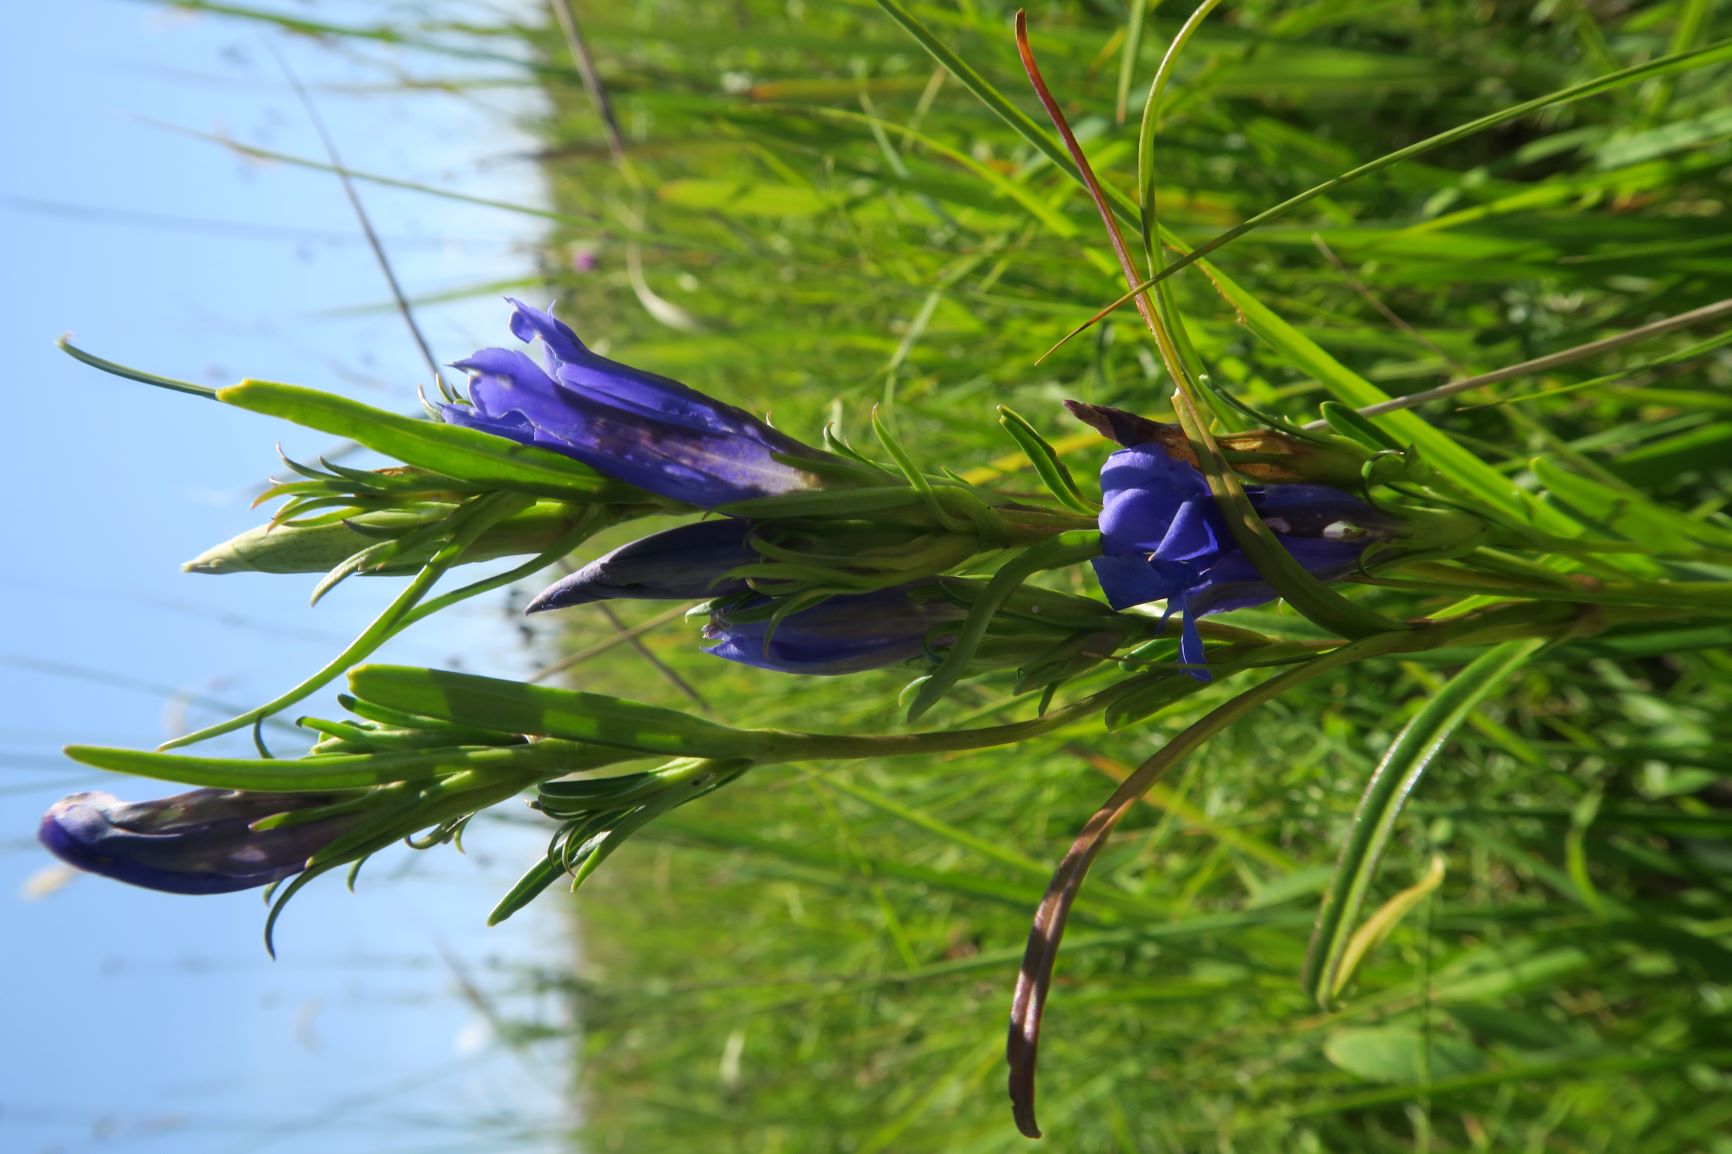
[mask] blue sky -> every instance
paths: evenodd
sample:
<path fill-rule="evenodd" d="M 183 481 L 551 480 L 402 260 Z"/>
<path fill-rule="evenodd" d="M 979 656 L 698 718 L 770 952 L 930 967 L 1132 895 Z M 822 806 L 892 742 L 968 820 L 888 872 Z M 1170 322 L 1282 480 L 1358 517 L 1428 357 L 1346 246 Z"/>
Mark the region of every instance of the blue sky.
<path fill-rule="evenodd" d="M 60 879 L 32 836 L 39 814 L 63 792 L 102 787 L 134 799 L 174 790 L 83 771 L 57 754 L 69 742 L 149 747 L 183 726 L 216 719 L 184 696 L 202 694 L 248 704 L 273 694 L 334 653 L 392 593 L 395 581 L 352 581 L 312 611 L 307 579 L 184 576 L 179 563 L 262 518 L 246 505 L 276 464 L 273 444 L 307 459 L 330 447 L 325 439 L 205 402 L 110 378 L 68 360 L 52 343 L 63 332 L 106 357 L 213 386 L 251 375 L 331 388 L 410 412 L 422 370 L 333 176 L 254 161 L 174 129 L 213 133 L 298 155 L 318 156 L 318 142 L 266 47 L 273 42 L 309 86 L 351 167 L 531 204 L 542 192 L 514 123 L 535 105 L 530 88 L 487 88 L 479 99 L 391 90 L 401 77 L 513 76 L 509 68 L 386 49 L 337 49 L 241 23 L 122 0 L 1 5 L 15 103 L 0 125 L 8 163 L 0 173 L 0 241 L 8 273 L 0 324 L 11 364 L 0 587 L 10 608 L 0 644 L 0 976 L 10 1043 L 0 1053 L 0 1150 L 15 1151 L 500 1150 L 503 1121 L 555 1125 L 566 1108 L 569 1073 L 557 1046 L 525 1057 L 488 1045 L 482 1017 L 454 992 L 454 965 L 517 1011 L 537 1008 L 510 999 L 515 964 L 561 965 L 574 951 L 569 928 L 547 902 L 499 930 L 483 927 L 489 905 L 543 843 L 530 828 L 488 827 L 466 840 L 470 854 L 397 852 L 371 863 L 355 896 L 332 878 L 299 896 L 279 928 L 280 962 L 265 957 L 257 893 L 198 899 L 159 895 L 88 877 Z M 367 187 L 366 202 L 412 295 L 531 275 L 534 219 Z M 512 674 L 536 664 L 502 605 L 494 601 L 435 621 L 387 650 L 392 659 Z M 486 294 L 421 314 L 442 361 L 506 338 L 504 305 Z M 339 1 L 284 9 L 337 21 L 402 19 L 405 6 Z M 503 8 L 540 20 L 538 3 L 438 4 L 428 11 L 496 19 Z M 514 1151 L 554 1147 L 513 1138 Z"/>

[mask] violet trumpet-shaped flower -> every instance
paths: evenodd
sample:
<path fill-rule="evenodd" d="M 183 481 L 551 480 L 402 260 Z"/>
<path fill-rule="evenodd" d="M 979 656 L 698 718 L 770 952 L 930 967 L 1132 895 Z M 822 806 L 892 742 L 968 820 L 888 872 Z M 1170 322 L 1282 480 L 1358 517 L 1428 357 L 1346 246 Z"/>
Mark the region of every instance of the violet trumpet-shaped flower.
<path fill-rule="evenodd" d="M 1092 562 L 1106 598 L 1115 610 L 1165 599 L 1168 613 L 1182 614 L 1181 660 L 1200 668 L 1205 653 L 1195 620 L 1209 614 L 1261 604 L 1278 596 L 1234 539 L 1201 471 L 1168 453 L 1160 444 L 1151 443 L 1113 453 L 1102 470 L 1103 509 L 1099 520 L 1104 553 Z M 1279 484 L 1245 487 L 1253 508 L 1300 564 L 1320 580 L 1335 580 L 1353 571 L 1367 545 L 1391 537 L 1400 523 L 1347 493 L 1319 484 Z M 1197 667 L 1192 675 L 1207 681 L 1207 671 Z"/>
<path fill-rule="evenodd" d="M 349 830 L 361 815 L 352 812 L 255 832 L 250 825 L 267 817 L 334 803 L 332 795 L 200 789 L 170 797 L 128 804 L 103 791 L 73 794 L 54 804 L 41 821 L 38 839 L 56 856 L 79 869 L 158 891 L 188 894 L 226 893 L 265 885 L 302 871 L 309 857 Z"/>
<path fill-rule="evenodd" d="M 932 629 L 963 620 L 967 611 L 942 596 L 935 582 L 919 582 L 856 595 L 835 596 L 773 622 L 767 611 L 771 599 L 761 597 L 715 609 L 703 635 L 716 643 L 705 651 L 731 661 L 780 672 L 816 675 L 837 675 L 887 666 L 916 659 L 928 650 L 928 636 Z"/>
<path fill-rule="evenodd" d="M 616 362 L 589 351 L 570 328 L 550 314 L 512 300 L 511 332 L 526 343 L 540 338 L 545 352 L 545 369 L 516 349 L 485 348 L 453 366 L 469 373 L 468 404 L 441 405 L 444 420 L 569 455 L 612 477 L 667 498 L 709 508 L 741 500 L 818 487 L 819 477 L 797 464 L 801 458 L 816 461 L 823 455 L 742 410 L 713 399 L 670 379 Z"/>
<path fill-rule="evenodd" d="M 752 526 L 741 520 L 719 519 L 684 525 L 631 542 L 595 560 L 544 590 L 530 602 L 525 611 L 531 613 L 617 598 L 691 600 L 747 593 L 745 581 L 722 576 L 730 570 L 762 559 L 748 542 Z"/>

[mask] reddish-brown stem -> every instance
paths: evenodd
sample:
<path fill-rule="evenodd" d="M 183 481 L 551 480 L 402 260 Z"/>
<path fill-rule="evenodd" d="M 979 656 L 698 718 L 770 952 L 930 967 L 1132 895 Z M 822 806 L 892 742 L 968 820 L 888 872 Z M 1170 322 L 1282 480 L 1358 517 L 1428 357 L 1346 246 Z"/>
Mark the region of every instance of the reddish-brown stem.
<path fill-rule="evenodd" d="M 1055 98 L 1042 77 L 1028 38 L 1026 13 L 1020 9 L 1015 16 L 1015 38 L 1021 60 L 1035 92 L 1070 154 L 1102 220 L 1128 285 L 1135 289 L 1142 278 L 1092 167 Z M 1175 383 L 1182 385 L 1185 379 L 1178 353 L 1145 292 L 1135 295 L 1135 305 L 1154 337 L 1164 364 Z"/>

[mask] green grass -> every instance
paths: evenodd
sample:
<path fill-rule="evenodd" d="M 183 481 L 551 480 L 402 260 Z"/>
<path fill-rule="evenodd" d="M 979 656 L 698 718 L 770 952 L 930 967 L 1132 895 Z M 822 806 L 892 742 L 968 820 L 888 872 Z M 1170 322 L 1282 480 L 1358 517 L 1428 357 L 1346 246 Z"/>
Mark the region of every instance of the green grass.
<path fill-rule="evenodd" d="M 1105 850 L 1074 913 L 1044 1029 L 1042 1103 L 1048 1146 L 1067 1151 L 1732 1151 L 1732 867 L 1727 634 L 1680 617 L 1677 631 L 1585 638 L 1520 666 L 1452 735 L 1398 818 L 1358 916 L 1384 911 L 1390 933 L 1344 971 L 1339 1008 L 1326 1013 L 1301 990 L 1308 940 L 1361 793 L 1404 724 L 1432 702 L 1466 697 L 1467 650 L 1384 658 L 1305 685 L 1234 724 L 1146 797 Z M 863 444 L 877 404 L 919 462 L 967 471 L 1000 461 L 1006 488 L 1036 488 L 993 408 L 1009 403 L 1061 449 L 1086 490 L 1106 448 L 1059 407 L 1067 396 L 1167 418 L 1171 385 L 1130 308 L 1038 361 L 1055 342 L 1124 290 L 1092 204 L 1052 153 L 1051 132 L 1006 121 L 990 103 L 1040 115 L 1015 57 L 1008 3 L 736 3 L 577 4 L 626 148 L 618 162 L 557 30 L 423 27 L 365 34 L 486 54 L 532 34 L 541 63 L 503 75 L 549 93 L 542 135 L 554 209 L 543 274 L 524 294 L 559 297 L 563 316 L 605 352 L 762 411 L 809 438 L 827 420 Z M 1055 863 L 1113 783 L 1235 689 L 1227 684 L 1115 734 L 1087 724 L 1007 750 L 910 762 L 768 770 L 652 826 L 608 862 L 577 905 L 582 959 L 543 974 L 577 999 L 583 1148 L 638 1151 L 982 1151 L 1021 1148 L 1003 1095 L 1005 1017 L 1029 922 Z M 1497 125 L 1321 194 L 1166 282 L 1213 383 L 1253 406 L 1302 422 L 1329 398 L 1356 404 L 1503 367 L 1732 296 L 1725 200 L 1732 150 L 1727 52 Z M 1153 173 L 1162 226 L 1192 245 L 1361 164 L 1530 99 L 1732 35 L 1732 15 L 1709 3 L 1499 5 L 1398 2 L 1225 4 L 1186 47 L 1167 90 Z M 1707 325 L 1471 393 L 1383 425 L 1458 483 L 1558 530 L 1578 517 L 1654 549 L 1726 533 L 1732 363 Z M 1139 97 L 1185 12 L 1167 6 L 1135 19 L 1116 1 L 1035 7 L 1031 34 L 1044 71 L 1105 182 L 1135 204 Z M 703 659 L 691 624 L 673 621 L 642 639 L 728 723 L 883 732 L 899 725 L 895 674 L 802 682 Z M 688 705 L 661 672 L 623 645 L 569 672 L 575 687 Z M 1029 705 L 991 676 L 963 687 L 942 717 L 1026 715 Z M 603 642 L 617 627 L 582 611 L 566 615 L 574 650 Z M 891 9 L 976 73 L 947 74 Z M 1601 575 L 1667 571 L 1627 553 L 1604 561 Z M 1244 620 L 1303 629 L 1293 613 L 1261 610 Z"/>
<path fill-rule="evenodd" d="M 1124 824 L 1081 897 L 1044 1027 L 1042 1102 L 1049 1144 L 1064 1150 L 1712 1150 L 1728 1123 L 1728 824 L 1718 818 L 1728 660 L 1720 648 L 1544 662 L 1518 673 L 1448 745 L 1400 822 L 1365 913 L 1421 879 L 1437 853 L 1443 877 L 1363 960 L 1337 1013 L 1323 1013 L 1299 990 L 1310 927 L 1361 789 L 1398 728 L 1464 663 L 1466 654 L 1383 661 L 1286 696 L 1219 737 Z M 1167 385 L 1129 308 L 1037 366 L 1040 353 L 1122 290 L 1085 194 L 873 5 L 746 5 L 586 13 L 582 22 L 628 142 L 629 177 L 610 163 L 583 91 L 553 80 L 548 163 L 560 211 L 596 220 L 565 239 L 595 248 L 595 271 L 550 274 L 569 318 L 620 355 L 765 409 L 798 434 L 832 418 L 859 440 L 871 404 L 888 402 L 918 459 L 968 470 L 1012 449 L 993 427 L 993 405 L 1008 402 L 1061 444 L 1081 478 L 1099 466 L 1101 443 L 1066 428 L 1056 402 L 1067 395 L 1164 416 Z M 603 1150 L 965 1151 L 1020 1148 L 1003 1094 L 1005 1014 L 1029 919 L 1058 855 L 1120 774 L 1223 696 L 1221 689 L 1141 729 L 1107 736 L 1091 728 L 985 755 L 760 775 L 647 831 L 601 873 L 579 906 L 584 1140 Z M 1217 267 L 1342 366 L 1394 395 L 1516 362 L 1719 299 L 1732 281 L 1714 244 L 1729 156 L 1722 64 L 1632 86 L 1474 136 L 1330 193 L 1222 250 Z M 1547 17 L 1454 5 L 1229 5 L 1196 36 L 1170 85 L 1155 175 L 1163 223 L 1192 244 L 1361 162 L 1512 104 L 1732 31 L 1718 16 L 1674 42 L 1688 6 L 1656 6 L 1609 18 L 1561 5 Z M 1493 471 L 1520 477 L 1534 454 L 1698 516 L 1724 503 L 1728 361 L 1715 351 L 1647 368 L 1714 329 L 1662 339 L 1463 398 L 1478 405 L 1620 374 L 1581 392 L 1426 416 Z M 1033 12 L 1032 37 L 1045 71 L 1105 180 L 1134 194 L 1136 106 L 1181 12 L 1147 20 L 1127 124 L 1113 121 L 1125 25 L 1117 4 Z M 728 720 L 877 730 L 895 726 L 894 675 L 811 684 L 704 666 L 678 623 L 648 639 Z M 1303 420 L 1325 396 L 1315 365 L 1252 333 L 1204 277 L 1189 271 L 1171 286 L 1213 379 L 1249 402 Z M 1007 4 L 909 9 L 1012 104 L 1039 115 L 1014 58 Z M 577 669 L 575 683 L 675 698 L 630 661 Z M 974 691 L 981 709 L 1018 709 L 990 682 Z M 574 645 L 592 643 L 607 626 L 574 619 Z"/>

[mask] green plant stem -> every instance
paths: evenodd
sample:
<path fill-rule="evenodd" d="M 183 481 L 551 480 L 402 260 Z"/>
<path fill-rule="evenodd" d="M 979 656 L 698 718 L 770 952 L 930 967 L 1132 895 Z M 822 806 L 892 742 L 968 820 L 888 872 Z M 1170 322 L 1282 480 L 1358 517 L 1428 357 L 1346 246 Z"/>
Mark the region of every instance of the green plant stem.
<path fill-rule="evenodd" d="M 1391 577 L 1362 578 L 1366 583 L 1395 588 L 1411 587 L 1446 588 L 1452 592 L 1556 602 L 1680 609 L 1719 614 L 1732 613 L 1732 581 L 1644 581 L 1612 582 L 1558 574 L 1564 583 L 1547 583 L 1539 579 L 1530 582 L 1514 577 L 1501 578 L 1450 565 L 1418 564 L 1403 571 L 1414 580 Z"/>

